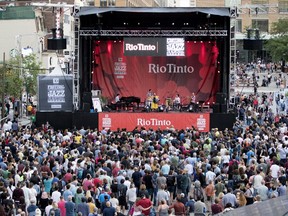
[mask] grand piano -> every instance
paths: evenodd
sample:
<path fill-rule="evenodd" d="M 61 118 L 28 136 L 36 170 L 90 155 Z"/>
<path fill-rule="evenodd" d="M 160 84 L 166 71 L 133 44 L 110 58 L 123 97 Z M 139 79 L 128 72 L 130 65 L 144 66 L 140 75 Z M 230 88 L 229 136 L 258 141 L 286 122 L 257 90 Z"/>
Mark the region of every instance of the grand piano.
<path fill-rule="evenodd" d="M 129 107 L 134 105 L 132 104 L 135 103 L 137 104 L 137 108 L 139 108 L 140 101 L 141 101 L 140 97 L 130 96 L 126 97 L 121 97 L 120 102 L 121 104 L 122 102 L 127 109 Z"/>
<path fill-rule="evenodd" d="M 109 106 L 110 109 L 113 110 L 128 109 L 129 107 L 133 107 L 134 110 L 135 104 L 137 104 L 137 109 L 139 109 L 139 106 L 141 101 L 140 97 L 133 96 L 129 96 L 127 97 L 121 97 L 119 102 L 117 103 L 111 103 Z"/>

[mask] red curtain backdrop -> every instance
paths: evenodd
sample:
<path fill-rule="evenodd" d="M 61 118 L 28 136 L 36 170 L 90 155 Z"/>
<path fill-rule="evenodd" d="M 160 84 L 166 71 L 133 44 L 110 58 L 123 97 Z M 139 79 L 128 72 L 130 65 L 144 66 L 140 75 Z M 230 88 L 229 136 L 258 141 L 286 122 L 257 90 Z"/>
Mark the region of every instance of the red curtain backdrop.
<path fill-rule="evenodd" d="M 203 41 L 186 41 L 186 57 L 165 57 L 137 56 L 124 56 L 123 47 L 123 41 L 112 41 L 94 41 L 93 55 L 94 59 L 92 81 L 94 90 L 99 89 L 102 91 L 102 95 L 106 97 L 110 100 L 113 100 L 118 92 L 122 96 L 136 96 L 141 98 L 141 101 L 145 101 L 147 91 L 150 89 L 160 97 L 160 101 L 164 102 L 166 97 L 174 98 L 177 93 L 179 93 L 183 103 L 188 102 L 192 92 L 196 94 L 197 101 L 215 102 L 215 93 L 219 90 L 220 78 L 219 63 L 217 60 L 219 53 L 216 42 Z M 183 73 L 175 73 L 175 66 L 181 69 Z"/>

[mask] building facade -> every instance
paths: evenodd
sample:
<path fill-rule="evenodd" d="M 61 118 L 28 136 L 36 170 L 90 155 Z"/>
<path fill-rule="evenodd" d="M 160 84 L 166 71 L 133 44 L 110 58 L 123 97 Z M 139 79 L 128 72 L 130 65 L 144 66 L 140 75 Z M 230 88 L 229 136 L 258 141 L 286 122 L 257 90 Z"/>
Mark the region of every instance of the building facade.
<path fill-rule="evenodd" d="M 113 6 L 118 7 L 166 7 L 167 5 L 167 1 L 165 0 L 95 0 L 93 4 L 97 7 L 109 7 Z"/>

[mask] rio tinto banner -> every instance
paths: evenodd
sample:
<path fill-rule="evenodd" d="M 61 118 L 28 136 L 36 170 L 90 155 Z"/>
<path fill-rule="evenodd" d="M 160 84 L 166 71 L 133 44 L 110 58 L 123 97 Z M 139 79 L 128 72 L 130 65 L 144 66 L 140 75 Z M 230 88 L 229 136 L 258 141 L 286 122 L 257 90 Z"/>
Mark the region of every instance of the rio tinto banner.
<path fill-rule="evenodd" d="M 148 38 L 143 37 L 141 38 L 133 37 L 131 38 L 124 38 L 124 42 L 123 47 L 125 56 L 185 56 L 185 42 L 184 38 L 160 38 L 162 37 Z"/>
<path fill-rule="evenodd" d="M 125 128 L 129 131 L 133 130 L 136 126 L 155 129 L 165 129 L 173 127 L 176 129 L 184 129 L 188 127 L 191 128 L 192 126 L 202 132 L 208 132 L 210 128 L 210 113 L 119 113 L 99 113 L 99 129 L 108 128 L 112 130 L 117 130 L 118 128 L 122 129 Z"/>

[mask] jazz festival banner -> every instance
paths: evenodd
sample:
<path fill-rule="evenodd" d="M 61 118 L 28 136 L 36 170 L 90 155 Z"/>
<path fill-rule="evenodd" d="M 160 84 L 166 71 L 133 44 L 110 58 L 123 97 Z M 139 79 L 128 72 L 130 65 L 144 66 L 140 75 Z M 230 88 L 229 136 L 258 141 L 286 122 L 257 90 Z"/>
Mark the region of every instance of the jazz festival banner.
<path fill-rule="evenodd" d="M 126 130 L 131 131 L 137 126 L 141 127 L 145 127 L 147 129 L 151 128 L 155 130 L 159 128 L 162 130 L 169 128 L 181 129 L 186 128 L 192 128 L 192 126 L 197 129 L 201 132 L 208 132 L 210 128 L 210 113 L 119 113 L 99 113 L 99 129 L 108 128 L 114 131 L 125 128 Z"/>

